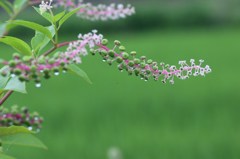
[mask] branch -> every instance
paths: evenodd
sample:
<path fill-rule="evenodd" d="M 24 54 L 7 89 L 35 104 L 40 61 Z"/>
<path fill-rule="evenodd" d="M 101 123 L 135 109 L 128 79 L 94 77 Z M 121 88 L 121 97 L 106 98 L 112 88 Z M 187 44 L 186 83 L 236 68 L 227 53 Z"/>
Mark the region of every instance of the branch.
<path fill-rule="evenodd" d="M 43 56 L 47 56 L 57 49 L 70 44 L 71 43 L 75 41 L 71 41 L 69 42 L 64 42 L 56 45 L 52 48 L 43 54 Z"/>
<path fill-rule="evenodd" d="M 9 97 L 14 91 L 13 90 L 9 90 L 4 96 L 4 97 L 0 99 L 0 106 L 2 106 L 2 105 Z"/>

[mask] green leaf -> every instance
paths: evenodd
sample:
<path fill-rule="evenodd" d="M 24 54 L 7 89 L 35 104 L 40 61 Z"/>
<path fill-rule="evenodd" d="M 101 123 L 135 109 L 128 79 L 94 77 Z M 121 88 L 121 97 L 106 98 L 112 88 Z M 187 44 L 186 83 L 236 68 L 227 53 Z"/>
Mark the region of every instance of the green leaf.
<path fill-rule="evenodd" d="M 2 137 L 2 140 L 3 146 L 8 145 L 10 145 L 25 146 L 32 147 L 46 149 L 48 148 L 38 139 L 38 138 L 31 134 L 27 133 L 18 133 L 20 134 L 9 135 L 11 136 Z"/>
<path fill-rule="evenodd" d="M 48 29 L 41 25 L 33 22 L 21 20 L 16 20 L 11 23 L 17 25 L 18 25 L 29 28 L 33 30 L 39 31 L 40 32 L 44 34 L 50 39 L 52 39 L 52 35 L 50 31 Z"/>
<path fill-rule="evenodd" d="M 66 14 L 59 22 L 59 29 L 63 23 L 67 20 L 74 14 L 80 10 L 80 8 L 77 8 L 73 10 Z"/>
<path fill-rule="evenodd" d="M 68 69 L 74 73 L 82 78 L 89 83 L 92 84 L 92 83 L 87 74 L 81 69 L 76 65 L 74 64 L 72 64 L 68 66 Z"/>
<path fill-rule="evenodd" d="M 0 159 L 15 159 L 15 158 L 4 154 L 0 152 Z"/>
<path fill-rule="evenodd" d="M 33 134 L 33 132 L 29 130 L 25 127 L 21 126 L 12 126 L 8 127 L 0 127 L 0 136 L 2 140 L 2 137 L 12 135 L 21 134 L 19 133 L 24 133 Z"/>
<path fill-rule="evenodd" d="M 57 22 L 58 21 L 65 15 L 66 11 L 65 10 L 61 12 L 54 16 L 54 21 Z"/>
<path fill-rule="evenodd" d="M 47 12 L 44 12 L 42 15 L 39 8 L 35 7 L 33 7 L 39 14 L 51 23 L 53 23 L 53 19 L 52 15 Z"/>
<path fill-rule="evenodd" d="M 5 0 L 1 0 L 0 3 L 0 7 L 2 7 L 9 15 L 13 15 L 12 14 L 11 6 L 9 6 L 9 2 L 8 2 Z"/>
<path fill-rule="evenodd" d="M 7 82 L 7 84 L 4 89 L 5 90 L 12 90 L 18 92 L 27 94 L 25 93 L 27 93 L 26 88 L 26 83 L 24 82 L 19 81 L 18 77 L 16 76 L 12 78 Z"/>
<path fill-rule="evenodd" d="M 7 83 L 10 78 L 9 76 L 3 77 L 0 75 L 0 90 L 4 90 L 5 86 L 6 88 Z M 6 69 L 8 68 L 8 66 L 4 66 L 4 67 L 0 69 L 0 73 L 1 72 Z"/>
<path fill-rule="evenodd" d="M 28 0 L 15 0 L 13 4 L 14 11 L 15 13 L 20 11 L 23 7 L 23 6 L 27 4 Z"/>
<path fill-rule="evenodd" d="M 49 43 L 50 39 L 44 34 L 38 31 L 36 31 L 35 34 L 36 35 L 32 38 L 31 43 L 33 49 L 36 54 L 37 54 Z M 50 27 L 46 27 L 51 33 L 53 37 L 55 35 L 55 31 L 54 26 L 48 26 Z"/>
<path fill-rule="evenodd" d="M 26 55 L 32 55 L 32 53 L 31 49 L 27 43 L 26 43 L 22 40 L 14 37 L 6 36 L 7 37 L 0 38 L 0 42 L 4 43 L 12 47 L 19 52 Z"/>

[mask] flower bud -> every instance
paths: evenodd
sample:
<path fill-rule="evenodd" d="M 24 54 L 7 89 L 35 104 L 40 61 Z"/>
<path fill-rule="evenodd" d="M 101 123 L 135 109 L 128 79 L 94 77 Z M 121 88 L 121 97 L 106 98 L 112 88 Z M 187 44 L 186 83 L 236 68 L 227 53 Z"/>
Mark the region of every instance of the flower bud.
<path fill-rule="evenodd" d="M 93 55 L 97 54 L 96 53 L 96 50 L 94 49 L 90 49 L 90 53 Z"/>
<path fill-rule="evenodd" d="M 107 59 L 107 63 L 111 66 L 112 64 L 112 60 L 111 59 Z"/>
<path fill-rule="evenodd" d="M 140 62 L 140 66 L 143 70 L 146 66 L 146 64 L 142 62 L 141 64 Z"/>
<path fill-rule="evenodd" d="M 113 50 L 109 50 L 108 53 L 109 56 L 113 58 L 114 56 L 115 58 L 115 54 Z"/>
<path fill-rule="evenodd" d="M 102 42 L 102 44 L 106 46 L 108 44 L 108 40 L 107 39 L 103 39 Z"/>
<path fill-rule="evenodd" d="M 121 44 L 121 42 L 117 40 L 115 40 L 114 43 L 115 45 L 120 46 Z"/>
<path fill-rule="evenodd" d="M 131 68 L 132 67 L 134 66 L 134 61 L 129 61 L 128 64 Z"/>
<path fill-rule="evenodd" d="M 136 54 L 136 51 L 131 51 L 130 55 L 132 56 L 136 56 L 137 52 Z"/>
<path fill-rule="evenodd" d="M 15 67 L 16 66 L 16 62 L 14 60 L 10 60 L 12 61 L 9 61 L 9 66 L 11 67 Z"/>
<path fill-rule="evenodd" d="M 119 46 L 119 50 L 121 51 L 125 51 L 127 49 L 123 46 Z"/>
<path fill-rule="evenodd" d="M 118 63 L 122 63 L 123 61 L 122 57 L 118 56 L 116 60 L 117 62 Z"/>
<path fill-rule="evenodd" d="M 21 70 L 19 69 L 15 69 L 14 72 L 15 75 L 20 75 L 21 74 Z"/>
<path fill-rule="evenodd" d="M 134 60 L 135 65 L 136 64 L 140 64 L 140 59 L 136 58 Z"/>
<path fill-rule="evenodd" d="M 149 59 L 148 61 L 147 59 L 147 64 L 152 64 L 153 60 Z"/>
<path fill-rule="evenodd" d="M 129 58 L 129 54 L 125 52 L 123 52 L 122 55 L 123 59 L 125 59 L 125 60 Z"/>
<path fill-rule="evenodd" d="M 14 59 L 19 59 L 20 58 L 20 54 L 16 53 L 14 53 L 13 56 Z"/>

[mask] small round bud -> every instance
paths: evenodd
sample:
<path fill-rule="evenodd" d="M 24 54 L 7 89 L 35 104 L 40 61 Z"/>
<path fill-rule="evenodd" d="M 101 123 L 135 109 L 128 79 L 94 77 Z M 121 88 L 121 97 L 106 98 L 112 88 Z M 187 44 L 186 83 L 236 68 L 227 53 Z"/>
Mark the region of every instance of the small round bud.
<path fill-rule="evenodd" d="M 118 63 L 122 63 L 123 61 L 122 57 L 118 56 L 116 60 Z"/>
<path fill-rule="evenodd" d="M 147 61 L 148 64 L 152 64 L 153 60 L 150 59 L 148 60 Z"/>
<path fill-rule="evenodd" d="M 25 77 L 23 76 L 19 76 L 18 80 L 19 78 L 19 81 L 24 82 L 25 81 Z"/>
<path fill-rule="evenodd" d="M 136 76 L 138 76 L 140 72 L 138 69 L 135 69 L 134 72 Z"/>
<path fill-rule="evenodd" d="M 16 53 L 14 53 L 13 56 L 14 59 L 19 59 L 20 58 L 20 54 Z"/>
<path fill-rule="evenodd" d="M 128 64 L 131 68 L 132 67 L 134 66 L 134 61 L 129 61 Z"/>
<path fill-rule="evenodd" d="M 133 73 L 133 71 L 132 70 L 128 70 L 128 75 L 132 75 Z"/>
<path fill-rule="evenodd" d="M 146 60 L 146 56 L 142 56 L 139 58 L 143 61 Z"/>
<path fill-rule="evenodd" d="M 14 74 L 16 75 L 20 75 L 21 74 L 21 70 L 17 68 L 17 69 L 14 70 Z"/>
<path fill-rule="evenodd" d="M 43 70 L 44 74 L 48 74 L 49 73 L 49 69 L 46 68 Z"/>
<path fill-rule="evenodd" d="M 121 44 L 121 42 L 117 40 L 115 40 L 114 43 L 115 45 L 120 46 Z"/>
<path fill-rule="evenodd" d="M 109 53 L 109 56 L 113 58 L 114 56 L 115 58 L 115 54 L 113 50 L 109 50 L 108 55 Z"/>
<path fill-rule="evenodd" d="M 149 74 L 151 73 L 151 70 L 146 70 L 146 73 Z"/>
<path fill-rule="evenodd" d="M 37 67 L 33 65 L 33 66 L 30 67 L 30 69 L 33 73 L 34 72 L 37 70 Z"/>
<path fill-rule="evenodd" d="M 97 54 L 96 53 L 96 50 L 94 49 L 90 49 L 90 53 L 93 55 Z"/>
<path fill-rule="evenodd" d="M 43 56 L 39 58 L 38 61 L 39 64 L 45 64 L 46 59 L 45 59 Z"/>
<path fill-rule="evenodd" d="M 107 59 L 107 63 L 111 66 L 112 64 L 112 60 L 111 59 Z"/>
<path fill-rule="evenodd" d="M 131 53 L 131 56 L 136 56 L 137 52 L 136 54 L 136 51 L 131 51 L 130 55 Z"/>
<path fill-rule="evenodd" d="M 47 79 L 49 79 L 51 76 L 47 73 L 48 74 L 44 74 L 44 78 Z"/>
<path fill-rule="evenodd" d="M 125 51 L 127 49 L 123 46 L 119 46 L 119 50 L 121 51 Z"/>
<path fill-rule="evenodd" d="M 12 60 L 10 61 L 9 62 L 9 66 L 11 67 L 15 67 L 16 66 L 16 62 Z"/>
<path fill-rule="evenodd" d="M 100 53 L 102 56 L 107 56 L 107 51 L 103 50 L 101 50 Z"/>
<path fill-rule="evenodd" d="M 146 64 L 142 62 L 141 64 L 140 62 L 140 66 L 143 70 L 146 66 Z"/>
<path fill-rule="evenodd" d="M 24 62 L 28 62 L 33 58 L 30 56 L 24 56 L 23 59 Z"/>
<path fill-rule="evenodd" d="M 30 76 L 32 76 L 33 79 L 34 77 L 34 79 L 38 77 L 38 75 L 34 73 Z"/>
<path fill-rule="evenodd" d="M 128 59 L 129 58 L 129 54 L 125 52 L 123 52 L 122 55 L 123 59 Z"/>
<path fill-rule="evenodd" d="M 50 64 L 54 64 L 55 62 L 55 60 L 53 59 L 51 59 L 47 62 Z"/>
<path fill-rule="evenodd" d="M 108 40 L 107 39 L 103 39 L 102 42 L 102 44 L 106 46 L 108 44 Z"/>
<path fill-rule="evenodd" d="M 7 76 L 7 72 L 3 71 L 2 70 L 1 74 L 4 78 L 5 77 Z"/>
<path fill-rule="evenodd" d="M 152 67 L 154 71 L 158 70 L 158 66 L 154 66 Z"/>
<path fill-rule="evenodd" d="M 136 64 L 140 64 L 140 59 L 136 58 L 134 60 L 135 65 Z"/>

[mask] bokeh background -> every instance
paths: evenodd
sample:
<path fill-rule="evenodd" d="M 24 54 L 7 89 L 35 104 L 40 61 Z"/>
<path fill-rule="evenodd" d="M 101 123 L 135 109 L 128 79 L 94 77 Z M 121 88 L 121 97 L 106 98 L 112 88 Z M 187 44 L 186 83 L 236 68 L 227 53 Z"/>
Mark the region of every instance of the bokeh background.
<path fill-rule="evenodd" d="M 192 159 L 240 159 L 240 84 L 239 80 L 240 42 L 240 1 L 228 0 L 162 0 L 108 1 L 96 1 L 92 3 L 109 3 L 113 2 L 130 3 L 136 6 L 137 15 L 119 21 L 101 22 L 90 22 L 74 17 L 64 26 L 61 32 L 61 41 L 75 39 L 78 33 L 86 33 L 93 29 L 97 29 L 107 38 L 111 41 L 118 39 L 130 50 L 136 50 L 141 55 L 145 55 L 160 62 L 163 61 L 170 64 L 177 64 L 179 60 L 200 59 L 205 59 L 205 64 L 209 64 L 212 68 L 213 72 L 205 77 L 191 78 L 185 81 L 176 80 L 174 85 L 166 84 L 152 80 L 145 82 L 135 77 L 128 76 L 126 72 L 120 73 L 115 66 L 109 66 L 101 61 L 101 57 L 88 55 L 79 66 L 87 72 L 94 84 L 90 85 L 78 77 L 68 74 L 62 75 L 43 82 L 43 86 L 39 89 L 35 88 L 33 83 L 28 84 L 28 95 L 16 93 L 6 102 L 5 106 L 16 104 L 30 107 L 31 110 L 36 110 L 46 118 L 42 130 L 38 135 L 48 147 L 48 151 L 29 148 L 9 147 L 8 153 L 27 159 L 76 159 Z M 20 19 L 38 21 L 47 26 L 47 22 L 31 9 L 20 15 Z M 28 41 L 34 33 L 26 29 L 17 28 L 10 33 Z M 5 45 L 1 44 L 1 57 L 8 59 L 13 51 Z M 1 11 L 0 20 L 6 19 L 5 14 Z M 117 154 L 120 158 L 109 157 L 109 154 Z"/>

